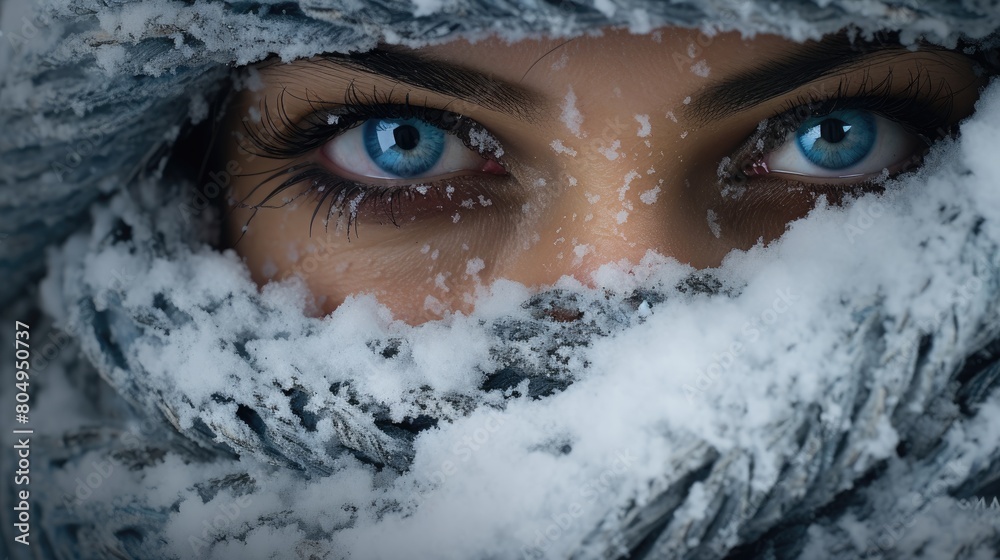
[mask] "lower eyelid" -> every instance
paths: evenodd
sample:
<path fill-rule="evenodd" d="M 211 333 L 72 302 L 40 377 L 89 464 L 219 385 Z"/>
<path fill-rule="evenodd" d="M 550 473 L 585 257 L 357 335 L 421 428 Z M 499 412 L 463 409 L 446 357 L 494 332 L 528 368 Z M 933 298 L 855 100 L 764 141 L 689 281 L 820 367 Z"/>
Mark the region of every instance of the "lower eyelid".
<path fill-rule="evenodd" d="M 361 184 L 331 175 L 329 181 L 304 187 L 309 192 L 311 201 L 318 206 L 310 206 L 310 212 L 316 210 L 316 222 L 329 228 L 346 227 L 352 236 L 360 224 L 390 224 L 402 226 L 412 222 L 422 223 L 441 220 L 456 223 L 489 214 L 493 214 L 518 206 L 516 190 L 504 189 L 505 178 L 490 175 L 470 176 L 466 175 L 426 183 L 389 186 L 374 186 Z"/>

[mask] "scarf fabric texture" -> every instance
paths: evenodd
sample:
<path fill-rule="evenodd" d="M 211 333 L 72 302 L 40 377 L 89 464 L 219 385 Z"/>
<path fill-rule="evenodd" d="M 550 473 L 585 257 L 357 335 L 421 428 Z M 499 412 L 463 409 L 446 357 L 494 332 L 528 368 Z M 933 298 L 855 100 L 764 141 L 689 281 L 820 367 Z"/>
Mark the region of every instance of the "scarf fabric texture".
<path fill-rule="evenodd" d="M 239 67 L 275 53 L 284 60 L 374 47 L 379 41 L 417 45 L 498 32 L 513 39 L 543 33 L 569 37 L 612 24 L 643 33 L 664 25 L 778 34 L 803 41 L 853 25 L 860 34 L 897 29 L 903 41 L 995 41 L 1000 5 L 991 1 L 643 2 L 420 1 L 222 2 L 69 1 L 17 4 L 6 1 L 0 102 L 0 229 L 4 319 L 34 321 L 31 547 L 17 545 L 9 507 L 1 513 L 6 551 L 13 558 L 914 558 L 978 559 L 1000 557 L 1000 164 L 1000 83 L 990 83 L 958 137 L 935 144 L 921 169 L 888 182 L 885 194 L 863 196 L 842 207 L 819 207 L 770 246 L 732 254 L 720 268 L 702 272 L 652 254 L 630 270 L 603 268 L 595 290 L 569 281 L 536 295 L 515 283 L 497 282 L 472 314 L 416 327 L 398 323 L 370 297 L 351 298 L 328 318 L 308 317 L 304 287 L 291 281 L 258 289 L 235 253 L 216 248 L 215 192 L 173 176 L 167 157 L 187 125 L 211 118 L 209 107 Z M 15 504 L 15 487 L 7 480 L 3 504 Z"/>

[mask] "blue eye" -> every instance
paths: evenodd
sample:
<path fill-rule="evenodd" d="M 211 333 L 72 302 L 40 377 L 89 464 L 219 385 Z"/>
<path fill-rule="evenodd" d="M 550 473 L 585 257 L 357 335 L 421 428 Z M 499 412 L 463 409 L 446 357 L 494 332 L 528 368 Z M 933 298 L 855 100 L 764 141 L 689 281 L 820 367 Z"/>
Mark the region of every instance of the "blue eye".
<path fill-rule="evenodd" d="M 439 128 L 417 119 L 370 119 L 362 126 L 362 138 L 368 155 L 379 168 L 386 172 L 402 178 L 409 178 L 417 176 L 431 169 L 440 160 L 445 148 L 445 132 Z"/>
<path fill-rule="evenodd" d="M 899 123 L 865 110 L 845 109 L 810 118 L 789 134 L 784 143 L 763 158 L 767 172 L 792 175 L 803 181 L 813 178 L 820 182 L 842 182 L 860 177 L 877 175 L 884 170 L 895 172 L 904 168 L 920 152 L 922 144 L 918 136 L 909 132 Z"/>
<path fill-rule="evenodd" d="M 816 165 L 831 170 L 839 170 L 848 168 L 863 160 L 871 152 L 878 134 L 876 120 L 870 112 L 851 110 L 841 110 L 819 117 L 808 119 L 796 132 L 796 141 L 803 156 Z"/>
<path fill-rule="evenodd" d="M 367 184 L 373 179 L 394 181 L 431 179 L 456 174 L 480 173 L 501 174 L 506 173 L 501 167 L 468 147 L 456 134 L 421 118 L 386 118 L 372 117 L 341 133 L 326 143 L 320 150 L 335 167 L 337 175 Z M 487 132 L 476 124 L 471 137 L 472 145 L 484 148 L 500 144 Z"/>

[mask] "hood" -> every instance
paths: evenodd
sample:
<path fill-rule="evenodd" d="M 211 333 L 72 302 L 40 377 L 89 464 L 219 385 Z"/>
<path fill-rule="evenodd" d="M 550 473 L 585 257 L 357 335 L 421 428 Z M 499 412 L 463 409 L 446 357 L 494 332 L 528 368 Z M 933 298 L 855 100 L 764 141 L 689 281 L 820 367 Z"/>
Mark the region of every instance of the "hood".
<path fill-rule="evenodd" d="M 235 253 L 213 249 L 211 211 L 192 221 L 184 215 L 191 185 L 171 175 L 167 155 L 190 123 L 202 122 L 236 66 L 276 54 L 284 59 L 370 48 L 379 42 L 414 45 L 488 33 L 573 35 L 610 24 L 640 32 L 672 25 L 811 38 L 854 24 L 861 33 L 899 29 L 903 41 L 990 40 L 1000 25 L 1000 4 L 987 2 L 612 2 L 423 2 L 235 3 L 57 2 L 26 6 L 3 4 L 6 59 L 0 96 L 5 137 L 0 143 L 0 227 L 6 228 L 0 265 L 9 275 L 0 292 L 9 315 L 38 317 L 42 339 L 38 365 L 36 465 L 46 483 L 35 491 L 38 555 L 56 558 L 602 558 L 989 557 L 1000 552 L 1000 530 L 987 505 L 1000 493 L 1000 364 L 1000 169 L 992 148 L 1000 142 L 1000 83 L 988 85 L 958 138 L 936 143 L 921 170 L 888 182 L 885 193 L 814 211 L 773 244 L 731 254 L 719 268 L 700 271 L 651 254 L 634 268 L 602 267 L 594 289 L 567 280 L 539 295 L 511 282 L 497 282 L 472 313 L 414 327 L 401 323 L 370 297 L 353 297 L 327 318 L 309 317 L 304 287 L 291 281 L 258 289 Z"/>

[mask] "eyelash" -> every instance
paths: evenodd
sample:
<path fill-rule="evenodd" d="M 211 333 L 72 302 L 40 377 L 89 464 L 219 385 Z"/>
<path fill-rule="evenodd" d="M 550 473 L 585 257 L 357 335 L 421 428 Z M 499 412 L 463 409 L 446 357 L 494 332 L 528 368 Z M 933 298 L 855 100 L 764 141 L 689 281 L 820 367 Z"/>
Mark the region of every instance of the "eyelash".
<path fill-rule="evenodd" d="M 724 191 L 741 186 L 757 174 L 752 167 L 765 155 L 779 146 L 807 119 L 844 109 L 866 110 L 898 122 L 930 144 L 936 140 L 955 133 L 955 125 L 950 125 L 952 92 L 944 81 L 936 88 L 928 75 L 917 71 L 903 90 L 894 92 L 892 71 L 882 81 L 876 82 L 866 73 L 855 92 L 848 93 L 852 84 L 845 78 L 831 97 L 813 91 L 786 102 L 781 111 L 764 120 L 729 160 L 720 165 L 719 174 Z M 245 129 L 255 155 L 280 160 L 299 158 L 322 146 L 336 136 L 370 119 L 418 118 L 457 136 L 467 147 L 496 162 L 502 151 L 492 155 L 483 143 L 470 141 L 472 132 L 493 136 L 478 123 L 455 113 L 411 103 L 408 93 L 401 104 L 392 102 L 393 92 L 364 94 L 351 83 L 341 104 L 297 98 L 310 104 L 310 112 L 298 122 L 291 119 L 286 110 L 286 90 L 280 93 L 277 100 L 277 114 L 272 114 L 266 103 L 262 103 L 260 126 L 247 125 Z M 345 215 L 348 241 L 352 225 L 357 236 L 357 212 L 362 203 L 382 212 L 397 227 L 396 213 L 403 199 L 425 193 L 425 189 L 439 191 L 439 187 L 432 185 L 379 186 L 364 184 L 336 176 L 317 163 L 305 162 L 278 167 L 236 205 L 253 210 L 244 230 L 260 208 L 282 207 L 306 195 L 313 195 L 315 206 L 310 221 L 309 234 L 320 211 L 326 207 L 323 227 L 327 228 L 334 214 L 339 228 Z M 256 205 L 244 204 L 259 188 L 283 176 L 288 176 Z M 268 206 L 269 202 L 290 189 L 307 182 L 311 183 L 308 188 L 275 206 Z"/>
<path fill-rule="evenodd" d="M 850 94 L 851 84 L 847 79 L 842 80 L 831 97 L 811 92 L 788 101 L 780 111 L 760 123 L 757 129 L 735 153 L 728 163 L 720 166 L 720 176 L 726 187 L 744 183 L 757 174 L 753 167 L 767 154 L 778 147 L 808 119 L 847 109 L 868 111 L 897 122 L 920 138 L 929 146 L 935 141 L 955 133 L 957 128 L 951 122 L 953 93 L 945 81 L 935 88 L 928 75 L 921 72 L 914 74 L 902 91 L 893 91 L 893 74 L 891 70 L 882 81 L 876 82 L 867 73 L 863 76 L 856 92 Z"/>
<path fill-rule="evenodd" d="M 360 92 L 351 82 L 341 104 L 296 98 L 310 103 L 310 112 L 298 122 L 288 116 L 285 97 L 289 94 L 284 89 L 277 98 L 277 121 L 265 102 L 260 105 L 260 128 L 247 123 L 244 128 L 255 156 L 280 160 L 295 159 L 321 147 L 332 139 L 370 119 L 417 118 L 458 137 L 466 147 L 502 165 L 498 160 L 502 152 L 492 134 L 476 122 L 461 115 L 423 105 L 411 105 L 408 93 L 401 104 L 391 102 L 392 92 L 381 94 L 376 90 L 370 95 Z M 260 208 L 282 207 L 308 194 L 315 198 L 315 207 L 310 220 L 309 235 L 321 210 L 326 205 L 327 211 L 323 226 L 328 229 L 330 218 L 336 213 L 338 227 L 345 216 L 348 241 L 352 225 L 357 236 L 357 212 L 362 203 L 383 212 L 392 224 L 397 226 L 396 213 L 404 198 L 411 198 L 431 190 L 440 195 L 440 187 L 433 185 L 378 186 L 361 183 L 337 176 L 315 162 L 306 162 L 279 167 L 257 185 L 237 206 L 251 209 L 252 213 L 244 229 Z M 255 205 L 244 204 L 258 189 L 283 175 L 290 175 Z M 309 188 L 276 206 L 267 206 L 268 202 L 288 190 L 307 181 L 312 182 Z"/>

